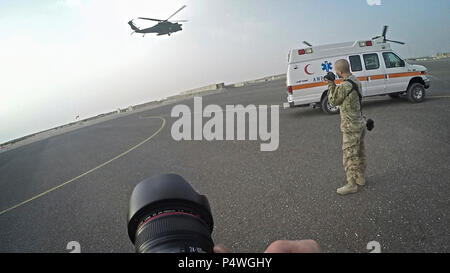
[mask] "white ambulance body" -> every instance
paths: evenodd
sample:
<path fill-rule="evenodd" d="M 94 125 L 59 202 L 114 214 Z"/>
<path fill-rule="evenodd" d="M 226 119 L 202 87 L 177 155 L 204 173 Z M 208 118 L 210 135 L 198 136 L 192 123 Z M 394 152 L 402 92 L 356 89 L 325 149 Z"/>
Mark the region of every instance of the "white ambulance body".
<path fill-rule="evenodd" d="M 430 85 L 430 81 L 427 76 L 427 69 L 423 66 L 409 64 L 392 51 L 389 43 L 384 42 L 383 36 L 371 40 L 351 42 L 310 47 L 302 49 L 294 49 L 289 52 L 287 77 L 288 97 L 284 107 L 311 106 L 316 107 L 319 103 L 325 112 L 331 114 L 339 112 L 338 107 L 330 107 L 327 96 L 327 86 L 322 77 L 330 71 L 336 74 L 334 68 L 334 63 L 341 58 L 349 61 L 351 68 L 351 73 L 361 81 L 363 97 L 382 95 L 388 95 L 395 97 L 406 94 L 409 100 L 413 102 L 422 102 L 425 97 L 425 91 Z M 343 79 L 337 79 L 335 83 L 340 84 Z"/>

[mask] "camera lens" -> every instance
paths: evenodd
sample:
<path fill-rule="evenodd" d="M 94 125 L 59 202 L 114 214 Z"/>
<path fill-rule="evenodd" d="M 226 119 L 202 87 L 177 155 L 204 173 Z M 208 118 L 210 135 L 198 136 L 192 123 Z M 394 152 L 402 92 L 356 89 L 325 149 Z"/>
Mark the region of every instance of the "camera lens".
<path fill-rule="evenodd" d="M 213 244 L 211 236 L 213 228 L 213 220 L 208 200 L 205 196 L 199 194 L 193 189 L 189 183 L 180 176 L 175 174 L 164 174 L 145 179 L 136 186 L 130 198 L 130 205 L 128 217 L 128 232 L 130 239 L 135 246 L 136 252 L 147 253 L 195 253 L 212 252 Z"/>

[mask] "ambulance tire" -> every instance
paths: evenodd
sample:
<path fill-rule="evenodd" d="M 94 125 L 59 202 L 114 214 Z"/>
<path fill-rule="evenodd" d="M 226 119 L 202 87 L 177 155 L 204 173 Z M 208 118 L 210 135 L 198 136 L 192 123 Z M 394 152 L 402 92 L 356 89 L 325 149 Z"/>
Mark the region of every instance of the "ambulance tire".
<path fill-rule="evenodd" d="M 324 113 L 329 114 L 338 114 L 339 112 L 339 108 L 337 107 L 331 107 L 330 103 L 329 105 L 328 96 L 326 95 L 322 97 L 321 103 L 321 107 Z"/>
<path fill-rule="evenodd" d="M 414 83 L 410 85 L 407 91 L 407 96 L 409 101 L 413 103 L 419 103 L 424 101 L 425 99 L 425 90 L 424 86 L 420 83 Z"/>

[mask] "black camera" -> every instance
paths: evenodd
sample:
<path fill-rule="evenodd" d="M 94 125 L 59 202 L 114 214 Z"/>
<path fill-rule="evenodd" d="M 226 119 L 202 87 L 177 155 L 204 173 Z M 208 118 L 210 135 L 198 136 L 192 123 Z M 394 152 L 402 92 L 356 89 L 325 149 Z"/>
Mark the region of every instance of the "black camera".
<path fill-rule="evenodd" d="M 373 120 L 369 118 L 366 123 L 366 127 L 368 131 L 371 131 L 374 127 L 374 120 Z"/>
<path fill-rule="evenodd" d="M 128 235 L 135 247 L 135 252 L 148 253 L 212 253 L 214 245 L 211 236 L 213 229 L 213 220 L 208 200 L 204 195 L 200 195 L 193 189 L 189 183 L 180 176 L 175 174 L 163 174 L 146 179 L 140 182 L 134 189 L 131 196 L 128 218 Z"/>
<path fill-rule="evenodd" d="M 333 72 L 329 72 L 323 77 L 326 79 L 330 81 L 335 81 L 336 77 L 334 73 Z"/>

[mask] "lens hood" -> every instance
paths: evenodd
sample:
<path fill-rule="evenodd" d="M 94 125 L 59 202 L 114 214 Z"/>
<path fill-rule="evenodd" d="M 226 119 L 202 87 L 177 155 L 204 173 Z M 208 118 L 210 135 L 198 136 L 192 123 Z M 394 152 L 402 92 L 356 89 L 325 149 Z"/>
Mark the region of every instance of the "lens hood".
<path fill-rule="evenodd" d="M 128 232 L 131 242 L 135 243 L 136 230 L 145 217 L 166 210 L 174 209 L 177 210 L 185 210 L 197 216 L 205 222 L 212 232 L 213 228 L 213 219 L 209 203 L 206 197 L 197 193 L 187 181 L 182 177 L 176 174 L 163 174 L 148 178 L 140 182 L 134 189 L 131 196 L 130 201 L 128 217 Z"/>

